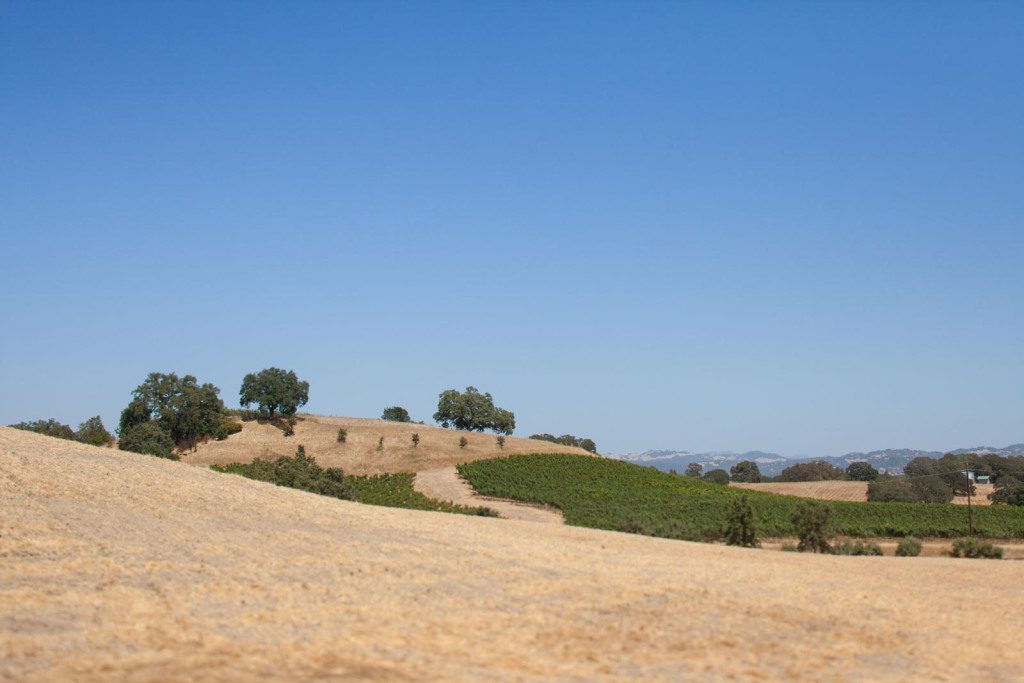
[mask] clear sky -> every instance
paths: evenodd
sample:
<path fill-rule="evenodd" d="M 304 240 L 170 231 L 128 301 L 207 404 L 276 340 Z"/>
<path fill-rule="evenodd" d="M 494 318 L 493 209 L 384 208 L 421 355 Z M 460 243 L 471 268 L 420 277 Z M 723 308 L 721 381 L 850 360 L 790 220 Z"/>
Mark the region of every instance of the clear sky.
<path fill-rule="evenodd" d="M 0 423 L 51 417 L 75 424 L 98 412 L 110 426 L 148 371 L 188 372 L 217 385 L 232 406 L 243 374 L 269 366 L 291 368 L 311 383 L 309 412 L 372 417 L 394 403 L 429 421 L 441 389 L 476 385 L 517 414 L 517 436 L 542 431 L 592 436 L 604 453 L 657 448 L 747 450 L 816 455 L 889 447 L 950 448 L 1024 440 L 1024 2 L 618 2 L 52 2 L 0 0 Z"/>

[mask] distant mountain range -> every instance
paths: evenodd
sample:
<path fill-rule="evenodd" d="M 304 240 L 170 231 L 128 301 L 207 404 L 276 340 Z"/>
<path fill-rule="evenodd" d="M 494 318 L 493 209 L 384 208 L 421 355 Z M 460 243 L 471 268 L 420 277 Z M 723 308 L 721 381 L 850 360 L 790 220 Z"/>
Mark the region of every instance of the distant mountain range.
<path fill-rule="evenodd" d="M 742 453 L 719 451 L 697 453 L 685 451 L 651 450 L 640 453 L 609 456 L 633 463 L 655 467 L 663 471 L 675 470 L 681 474 L 690 463 L 701 463 L 705 472 L 715 469 L 723 469 L 727 471 L 738 462 L 749 460 L 757 463 L 762 473 L 768 476 L 776 476 L 784 469 L 794 464 L 822 460 L 844 469 L 850 464 L 857 461 L 867 461 L 881 471 L 898 475 L 909 461 L 917 457 L 939 458 L 946 452 L 957 454 L 970 453 L 991 453 L 1006 456 L 1024 456 L 1024 442 L 1001 448 L 982 446 L 971 448 L 962 448 L 950 451 L 931 451 L 907 449 L 891 449 L 872 451 L 867 453 L 855 452 L 836 457 L 788 457 L 773 453 L 754 451 Z"/>

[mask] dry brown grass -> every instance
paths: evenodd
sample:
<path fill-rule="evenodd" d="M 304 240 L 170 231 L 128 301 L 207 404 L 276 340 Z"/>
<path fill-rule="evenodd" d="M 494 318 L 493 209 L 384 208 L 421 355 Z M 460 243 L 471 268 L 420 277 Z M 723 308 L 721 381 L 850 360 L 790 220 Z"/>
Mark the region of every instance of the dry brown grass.
<path fill-rule="evenodd" d="M 731 486 L 778 494 L 825 500 L 846 501 L 866 501 L 868 483 L 853 481 L 819 481 L 817 482 L 794 482 L 744 483 L 731 482 Z M 988 495 L 996 488 L 990 484 L 976 484 L 977 495 L 970 501 L 975 505 L 991 505 Z M 966 496 L 953 497 L 952 504 L 967 505 Z"/>
<path fill-rule="evenodd" d="M 199 446 L 196 452 L 183 454 L 182 460 L 191 464 L 226 464 L 234 462 L 249 462 L 256 458 L 271 459 L 280 455 L 292 455 L 300 443 L 323 467 L 340 467 L 349 474 L 372 474 L 420 471 L 506 455 L 534 453 L 588 453 L 580 449 L 537 440 L 507 437 L 504 448 L 498 448 L 495 435 L 444 429 L 436 426 L 393 422 L 375 419 L 303 415 L 295 427 L 295 436 L 287 437 L 275 426 L 252 421 L 243 423 L 243 430 L 224 441 L 209 441 Z M 337 443 L 338 428 L 347 429 L 346 443 Z M 411 435 L 418 432 L 421 440 L 417 447 L 412 446 Z M 460 437 L 466 437 L 468 444 L 464 449 L 459 447 Z M 378 440 L 384 436 L 384 450 L 377 451 Z"/>
<path fill-rule="evenodd" d="M 984 586 L 986 596 L 1017 595 L 1022 572 L 1018 563 L 965 560 L 811 556 L 688 543 L 571 527 L 363 506 L 153 458 L 0 428 L 0 680 L 32 681 L 343 680 L 628 680 L 1016 680 L 1024 666 L 1024 623 L 1013 599 L 964 600 L 936 620 L 936 596 L 959 595 L 966 586 Z"/>
<path fill-rule="evenodd" d="M 826 500 L 847 501 L 867 501 L 867 486 L 866 482 L 848 481 L 819 481 L 817 482 L 795 482 L 745 483 L 731 482 L 730 486 L 778 494 Z"/>

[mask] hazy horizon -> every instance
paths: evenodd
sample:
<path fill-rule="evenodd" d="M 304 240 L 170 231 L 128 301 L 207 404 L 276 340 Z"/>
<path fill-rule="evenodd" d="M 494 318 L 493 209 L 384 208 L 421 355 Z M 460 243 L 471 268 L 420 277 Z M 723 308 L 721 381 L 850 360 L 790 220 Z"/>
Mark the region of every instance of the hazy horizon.
<path fill-rule="evenodd" d="M 270 366 L 292 369 L 311 383 L 309 413 L 373 417 L 395 403 L 429 423 L 440 391 L 474 385 L 517 415 L 516 437 L 542 432 L 592 437 L 606 454 L 672 448 L 834 455 L 888 448 L 946 449 L 1024 441 L 1024 129 L 1024 5 L 1017 3 L 382 3 L 292 4 L 15 2 L 0 5 L 0 170 L 1 424 L 52 417 L 74 425 L 98 413 L 112 429 L 132 390 L 152 371 L 187 373 L 217 385 L 233 406 L 244 374 Z"/>

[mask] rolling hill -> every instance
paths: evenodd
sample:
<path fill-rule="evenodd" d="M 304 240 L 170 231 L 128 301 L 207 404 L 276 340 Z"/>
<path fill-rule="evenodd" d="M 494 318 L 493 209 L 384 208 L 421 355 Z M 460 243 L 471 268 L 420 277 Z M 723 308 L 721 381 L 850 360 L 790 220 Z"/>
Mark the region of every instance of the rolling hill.
<path fill-rule="evenodd" d="M 0 679 L 26 681 L 341 680 L 689 679 L 1009 680 L 1017 678 L 1024 662 L 1019 643 L 1024 631 L 1013 599 L 966 600 L 934 621 L 936 596 L 961 594 L 964 586 L 984 586 L 986 596 L 1014 596 L 1021 573 L 1016 563 L 926 558 L 860 558 L 798 555 L 673 541 L 591 529 L 359 505 L 169 461 L 0 429 Z"/>
<path fill-rule="evenodd" d="M 182 460 L 190 464 L 204 465 L 249 462 L 255 458 L 272 459 L 280 455 L 292 455 L 300 443 L 323 467 L 340 467 L 348 474 L 372 474 L 421 471 L 505 455 L 532 453 L 573 453 L 591 455 L 586 451 L 540 440 L 506 437 L 504 448 L 499 448 L 494 434 L 449 430 L 437 426 L 362 418 L 319 416 L 303 414 L 295 427 L 295 435 L 287 438 L 278 427 L 253 421 L 242 422 L 242 431 L 222 441 L 208 441 L 199 445 L 196 451 L 184 454 Z M 345 443 L 339 443 L 337 437 L 340 427 L 347 431 Z M 414 433 L 420 434 L 419 446 L 413 447 L 411 438 Z M 459 441 L 463 436 L 469 442 L 465 448 L 459 448 Z M 384 438 L 383 450 L 377 450 L 380 437 Z"/>

